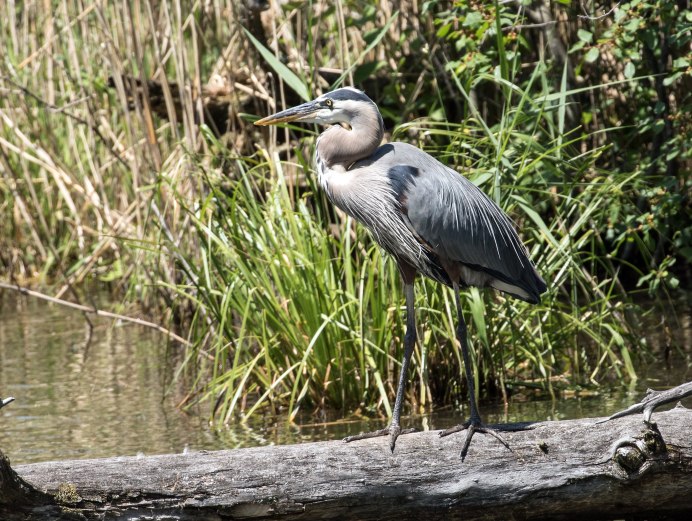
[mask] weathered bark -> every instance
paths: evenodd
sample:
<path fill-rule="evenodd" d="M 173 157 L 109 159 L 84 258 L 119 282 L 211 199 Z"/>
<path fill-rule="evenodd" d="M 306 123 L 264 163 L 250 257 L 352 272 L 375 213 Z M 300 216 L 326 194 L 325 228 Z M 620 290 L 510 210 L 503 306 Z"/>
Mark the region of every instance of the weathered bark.
<path fill-rule="evenodd" d="M 611 519 L 687 519 L 692 508 L 692 411 L 681 407 L 655 415 L 656 424 L 647 425 L 637 416 L 596 424 L 594 419 L 527 424 L 527 430 L 502 433 L 513 449 L 509 451 L 490 436 L 476 435 L 464 464 L 458 459 L 462 436 L 439 437 L 435 431 L 401 436 L 392 455 L 386 437 L 347 444 L 339 441 L 158 456 L 52 462 L 18 466 L 15 471 L 28 482 L 54 496 L 52 508 L 44 506 L 36 519 L 78 518 L 94 519 L 109 515 L 130 519 L 205 520 L 238 519 L 419 519 Z M 0 504 L 1 520 L 25 519 L 16 504 Z"/>

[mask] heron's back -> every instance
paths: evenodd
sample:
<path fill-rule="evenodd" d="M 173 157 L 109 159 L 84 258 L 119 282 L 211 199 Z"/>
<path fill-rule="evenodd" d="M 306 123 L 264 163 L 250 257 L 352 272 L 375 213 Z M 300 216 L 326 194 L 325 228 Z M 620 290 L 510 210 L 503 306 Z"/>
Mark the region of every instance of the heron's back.
<path fill-rule="evenodd" d="M 403 143 L 389 143 L 378 148 L 372 156 L 356 162 L 347 170 L 325 176 L 323 184 L 333 202 L 370 229 L 378 243 L 397 258 L 406 262 L 425 275 L 448 285 L 452 284 L 451 276 L 458 276 L 460 285 L 491 286 L 534 304 L 547 287 L 528 258 L 527 253 L 507 215 L 473 183 L 416 147 Z"/>

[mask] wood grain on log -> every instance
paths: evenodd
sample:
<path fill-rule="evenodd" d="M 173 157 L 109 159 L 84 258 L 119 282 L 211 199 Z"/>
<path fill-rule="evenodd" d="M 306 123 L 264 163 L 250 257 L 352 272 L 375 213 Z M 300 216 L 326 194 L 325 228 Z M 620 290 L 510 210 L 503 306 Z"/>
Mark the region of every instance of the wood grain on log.
<path fill-rule="evenodd" d="M 386 437 L 347 444 L 337 441 L 169 455 L 51 462 L 17 466 L 15 472 L 38 489 L 60 497 L 52 511 L 43 507 L 41 519 L 57 519 L 60 515 L 94 519 L 110 514 L 130 519 L 205 520 L 238 519 L 419 519 L 581 519 L 636 518 L 687 519 L 692 508 L 692 410 L 680 407 L 654 416 L 658 425 L 648 426 L 635 416 L 597 425 L 593 419 L 535 423 L 523 431 L 502 433 L 513 449 L 509 451 L 490 436 L 477 435 L 463 465 L 458 454 L 463 435 L 440 438 L 437 432 L 423 432 L 400 437 L 394 454 L 390 453 Z M 0 519 L 20 519 L 11 505 L 0 505 Z"/>

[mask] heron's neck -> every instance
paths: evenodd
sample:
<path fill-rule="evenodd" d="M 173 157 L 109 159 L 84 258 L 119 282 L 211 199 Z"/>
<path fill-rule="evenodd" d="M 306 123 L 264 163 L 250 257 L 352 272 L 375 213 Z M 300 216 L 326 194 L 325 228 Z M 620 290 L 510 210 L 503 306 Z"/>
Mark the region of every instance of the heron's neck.
<path fill-rule="evenodd" d="M 374 104 L 371 109 L 358 114 L 350 122 L 350 130 L 339 125 L 333 125 L 320 135 L 317 142 L 317 154 L 327 167 L 331 169 L 338 167 L 346 169 L 356 161 L 370 157 L 379 146 L 382 140 L 384 133 L 382 118 Z"/>

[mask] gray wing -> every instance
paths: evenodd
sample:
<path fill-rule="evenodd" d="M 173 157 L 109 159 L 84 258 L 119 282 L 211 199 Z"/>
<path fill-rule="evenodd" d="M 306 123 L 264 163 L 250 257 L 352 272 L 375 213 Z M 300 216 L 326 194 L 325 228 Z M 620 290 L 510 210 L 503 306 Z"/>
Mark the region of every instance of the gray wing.
<path fill-rule="evenodd" d="M 513 286 L 518 286 L 528 294 L 528 298 L 520 293 L 516 296 L 534 302 L 545 289 L 545 285 L 531 263 L 511 221 L 500 208 L 477 187 L 461 175 L 445 166 L 418 148 L 402 143 L 391 143 L 393 153 L 387 158 L 391 165 L 388 170 L 390 182 L 399 199 L 403 215 L 411 229 L 436 255 L 445 260 L 460 263 L 471 269 Z"/>

